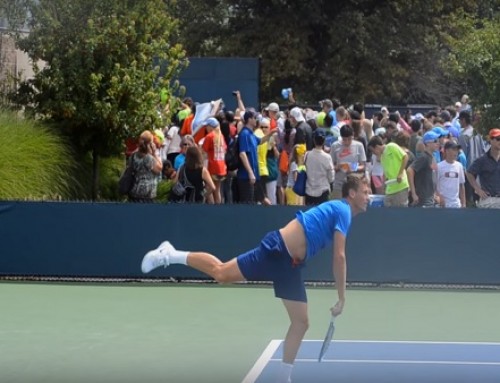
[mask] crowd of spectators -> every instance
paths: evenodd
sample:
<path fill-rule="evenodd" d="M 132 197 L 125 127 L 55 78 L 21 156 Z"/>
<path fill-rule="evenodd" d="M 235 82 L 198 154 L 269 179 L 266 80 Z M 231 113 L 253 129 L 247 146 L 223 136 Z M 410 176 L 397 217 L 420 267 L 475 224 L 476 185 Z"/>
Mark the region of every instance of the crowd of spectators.
<path fill-rule="evenodd" d="M 235 111 L 226 110 L 221 102 L 212 102 L 207 118 L 196 124 L 199 106 L 189 98 L 184 99 L 181 108 L 172 115 L 172 124 L 164 129 L 141 134 L 137 151 L 129 151 L 129 161 L 135 161 L 137 180 L 128 200 L 136 202 L 163 201 L 221 204 L 242 203 L 256 203 L 266 205 L 314 205 L 328 200 L 341 198 L 342 186 L 348 174 L 369 178 L 374 201 L 388 207 L 432 207 L 461 208 L 469 206 L 500 208 L 500 129 L 492 128 L 485 138 L 473 127 L 474 114 L 466 94 L 455 105 L 429 110 L 426 114 L 408 112 L 403 115 L 384 106 L 367 119 L 362 103 L 344 106 L 337 99 L 320 101 L 317 109 L 302 108 L 295 102 L 293 92 L 288 94 L 288 106 L 282 109 L 275 101 L 258 110 L 244 105 L 240 92 L 234 92 L 238 105 Z M 305 196 L 295 195 L 294 186 L 300 170 L 305 170 L 307 176 Z M 182 183 L 182 188 L 172 188 L 177 183 Z"/>

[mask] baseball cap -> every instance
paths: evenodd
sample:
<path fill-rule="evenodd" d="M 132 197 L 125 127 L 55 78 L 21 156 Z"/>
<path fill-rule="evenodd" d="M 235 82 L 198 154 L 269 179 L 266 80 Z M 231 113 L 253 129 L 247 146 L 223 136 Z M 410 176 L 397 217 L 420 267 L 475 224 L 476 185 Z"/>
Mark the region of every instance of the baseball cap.
<path fill-rule="evenodd" d="M 244 123 L 245 122 L 246 122 L 251 118 L 256 118 L 256 114 L 252 111 L 246 111 L 243 116 Z"/>
<path fill-rule="evenodd" d="M 450 149 L 455 149 L 457 150 L 461 148 L 461 146 L 459 144 L 452 140 L 449 141 L 444 144 L 444 148 L 445 150 Z"/>
<path fill-rule="evenodd" d="M 304 117 L 300 108 L 296 107 L 293 107 L 290 112 L 290 116 L 294 118 L 297 122 L 301 122 L 305 121 Z"/>
<path fill-rule="evenodd" d="M 295 145 L 294 149 L 295 149 L 297 154 L 302 156 L 303 155 L 305 154 L 307 149 L 305 144 L 297 144 L 299 145 Z"/>
<path fill-rule="evenodd" d="M 443 128 L 439 126 L 435 126 L 432 130 L 434 132 L 438 134 L 440 138 L 441 137 L 450 135 L 448 130 Z"/>
<path fill-rule="evenodd" d="M 489 130 L 489 137 L 492 138 L 500 137 L 500 129 L 496 128 Z"/>
<path fill-rule="evenodd" d="M 204 121 L 203 125 L 207 126 L 207 125 L 215 128 L 215 127 L 219 126 L 219 123 L 217 119 L 213 117 L 211 117 Z"/>
<path fill-rule="evenodd" d="M 439 139 L 440 135 L 434 131 L 432 130 L 427 132 L 423 135 L 423 140 L 424 144 L 426 143 L 433 142 Z"/>
<path fill-rule="evenodd" d="M 280 110 L 278 103 L 272 102 L 265 108 L 265 110 L 273 112 L 279 112 Z"/>
<path fill-rule="evenodd" d="M 413 118 L 413 119 L 418 120 L 419 120 L 419 121 L 424 119 L 424 117 L 422 113 L 417 113 Z"/>
<path fill-rule="evenodd" d="M 318 128 L 314 131 L 313 136 L 314 137 L 326 137 L 326 134 L 324 130 L 320 128 Z"/>

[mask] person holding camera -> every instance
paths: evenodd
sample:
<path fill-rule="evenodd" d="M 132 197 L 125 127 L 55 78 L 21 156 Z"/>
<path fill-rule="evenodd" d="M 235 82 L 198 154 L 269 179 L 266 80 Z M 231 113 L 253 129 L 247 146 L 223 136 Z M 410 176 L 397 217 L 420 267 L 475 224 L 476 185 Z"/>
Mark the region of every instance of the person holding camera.
<path fill-rule="evenodd" d="M 161 173 L 163 164 L 157 153 L 156 147 L 153 140 L 153 134 L 149 131 L 144 131 L 140 136 L 138 142 L 138 150 L 130 157 L 129 161 L 133 161 L 131 164 L 134 170 L 135 179 L 134 184 L 129 194 L 129 202 L 136 202 L 151 203 L 156 196 L 158 176 Z"/>

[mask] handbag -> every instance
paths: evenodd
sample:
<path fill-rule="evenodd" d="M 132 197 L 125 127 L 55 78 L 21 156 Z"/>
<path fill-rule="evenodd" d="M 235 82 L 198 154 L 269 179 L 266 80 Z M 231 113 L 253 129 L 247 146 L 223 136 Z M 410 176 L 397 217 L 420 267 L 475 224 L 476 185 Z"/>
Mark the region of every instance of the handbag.
<path fill-rule="evenodd" d="M 293 189 L 294 193 L 301 197 L 305 196 L 306 192 L 307 173 L 305 168 L 300 170 L 299 170 L 297 174 L 297 178 L 294 184 Z"/>
<path fill-rule="evenodd" d="M 306 189 L 307 175 L 305 163 L 307 157 L 307 153 L 304 159 L 304 166 L 302 166 L 298 169 L 297 173 L 297 177 L 295 182 L 293 188 L 292 188 L 295 194 L 302 197 L 306 195 Z"/>
<path fill-rule="evenodd" d="M 126 168 L 119 180 L 118 186 L 118 190 L 121 195 L 128 195 L 131 191 L 135 183 L 135 170 L 133 164 L 134 158 L 134 154 L 130 157 Z"/>
<path fill-rule="evenodd" d="M 187 189 L 189 188 L 193 189 L 192 198 L 194 197 L 194 187 L 189 181 L 186 176 L 185 171 L 185 165 L 182 165 L 179 171 L 179 177 L 177 181 L 171 189 L 171 193 L 173 197 L 172 200 L 179 202 L 185 202 L 186 200 Z"/>
<path fill-rule="evenodd" d="M 289 163 L 289 157 L 287 152 L 285 151 L 287 150 L 282 150 L 281 154 L 279 158 L 279 169 L 282 174 L 286 174 L 288 173 Z"/>

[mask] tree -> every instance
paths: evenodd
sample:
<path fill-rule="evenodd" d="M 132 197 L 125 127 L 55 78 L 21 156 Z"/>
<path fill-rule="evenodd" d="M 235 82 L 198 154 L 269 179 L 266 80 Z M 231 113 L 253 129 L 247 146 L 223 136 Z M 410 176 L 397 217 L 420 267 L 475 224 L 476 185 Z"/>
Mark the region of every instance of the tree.
<path fill-rule="evenodd" d="M 125 138 L 136 135 L 142 130 L 163 126 L 158 109 L 160 88 L 171 99 L 175 90 L 172 82 L 186 63 L 185 53 L 181 45 L 173 43 L 178 24 L 168 14 L 163 0 L 101 0 L 40 0 L 30 4 L 28 25 L 31 33 L 25 38 L 19 38 L 17 42 L 20 48 L 26 52 L 34 63 L 43 61 L 46 65 L 36 69 L 34 79 L 22 83 L 16 96 L 17 102 L 34 112 L 38 117 L 53 123 L 67 132 L 82 153 L 91 152 L 93 160 L 93 179 L 92 196 L 96 199 L 98 188 L 98 156 L 108 156 L 121 152 Z M 167 64 L 162 78 L 158 77 L 160 61 Z"/>
<path fill-rule="evenodd" d="M 474 14 L 480 1 L 464 0 L 435 1 L 431 0 L 412 1 L 402 0 L 379 1 L 371 0 L 312 0 L 305 2 L 285 0 L 176 0 L 176 16 L 180 21 L 181 40 L 189 55 L 262 57 L 262 99 L 269 101 L 276 98 L 281 88 L 293 86 L 302 101 L 313 102 L 325 97 L 338 97 L 344 102 L 363 101 L 367 102 L 402 103 L 428 102 L 447 103 L 457 91 L 458 83 L 444 72 L 439 62 L 447 53 L 443 44 L 443 29 L 448 28 L 447 17 L 463 9 Z"/>
<path fill-rule="evenodd" d="M 490 19 L 485 18 L 479 19 L 475 17 L 463 15 L 454 21 L 460 26 L 461 34 L 449 37 L 450 51 L 449 59 L 444 63 L 460 81 L 467 85 L 468 92 L 476 111 L 482 112 L 481 119 L 481 127 L 485 133 L 490 129 L 499 126 L 500 112 L 500 14 L 498 11 L 495 15 L 491 15 Z"/>

